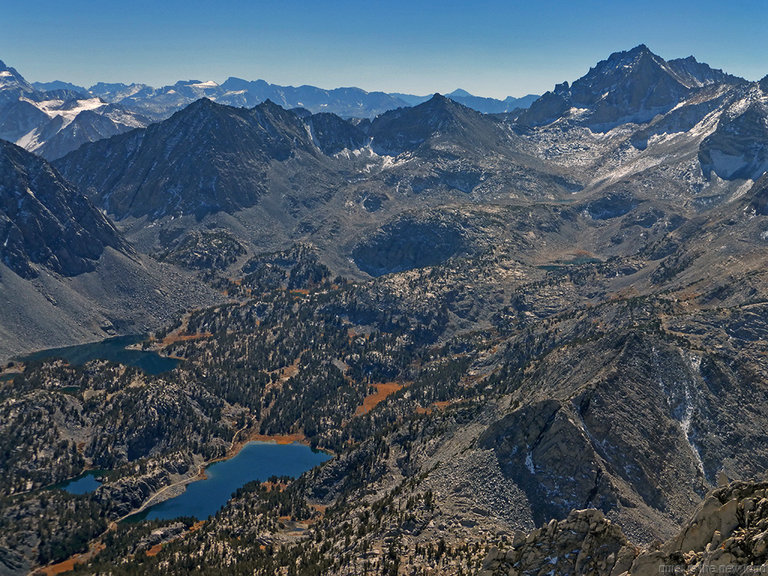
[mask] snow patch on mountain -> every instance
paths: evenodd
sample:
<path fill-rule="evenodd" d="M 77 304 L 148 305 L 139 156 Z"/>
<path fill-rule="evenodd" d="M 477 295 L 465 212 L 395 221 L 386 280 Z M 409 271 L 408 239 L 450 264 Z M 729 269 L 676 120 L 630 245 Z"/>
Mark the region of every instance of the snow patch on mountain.
<path fill-rule="evenodd" d="M 51 118 L 62 117 L 65 121 L 66 125 L 73 121 L 77 115 L 86 110 L 95 110 L 107 105 L 99 98 L 95 98 L 75 100 L 67 100 L 57 99 L 38 101 L 34 101 L 28 98 L 21 98 L 21 100 L 32 104 Z"/>
<path fill-rule="evenodd" d="M 210 80 L 208 81 L 189 84 L 190 87 L 201 88 L 215 88 L 219 87 L 219 84 L 214 81 Z"/>

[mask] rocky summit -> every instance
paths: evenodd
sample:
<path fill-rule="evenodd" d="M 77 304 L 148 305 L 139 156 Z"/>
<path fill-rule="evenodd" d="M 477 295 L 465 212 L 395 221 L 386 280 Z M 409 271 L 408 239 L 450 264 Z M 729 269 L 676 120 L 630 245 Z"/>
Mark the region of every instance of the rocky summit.
<path fill-rule="evenodd" d="M 768 95 L 765 81 L 749 82 L 688 57 L 667 60 L 641 45 L 600 60 L 584 76 L 559 84 L 524 108 L 479 101 L 464 91 L 426 97 L 282 87 L 230 78 L 223 84 L 189 81 L 159 90 L 136 84 L 29 84 L 10 67 L 1 74 L 0 124 L 17 143 L 46 122 L 59 122 L 34 146 L 0 145 L 0 534 L 0 574 L 69 570 L 76 574 L 186 574 L 311 575 L 694 574 L 758 567 L 766 562 L 766 469 L 768 465 L 768 322 Z M 237 456 L 248 441 L 305 444 L 328 453 L 329 460 L 294 479 L 278 474 L 244 480 L 215 515 L 200 519 L 175 498 L 204 490 L 208 465 Z M 129 130 L 105 129 L 102 120 L 131 112 L 145 118 Z M 157 512 L 176 505 L 184 509 L 171 519 Z M 30 356 L 30 352 L 67 345 L 78 347 Z M 83 494 L 61 489 L 77 478 Z"/>
<path fill-rule="evenodd" d="M 709 573 L 748 573 L 760 570 L 768 560 L 768 501 L 765 482 L 736 482 L 712 491 L 707 495 L 694 514 L 683 526 L 679 534 L 665 543 L 655 542 L 652 546 L 639 547 L 630 543 L 619 528 L 595 509 L 577 510 L 561 521 L 552 520 L 546 525 L 527 534 L 516 532 L 507 549 L 493 548 L 486 557 L 480 575 L 491 576 L 555 573 L 560 574 L 586 574 L 620 576 L 648 576 L 666 573 L 691 575 Z"/>

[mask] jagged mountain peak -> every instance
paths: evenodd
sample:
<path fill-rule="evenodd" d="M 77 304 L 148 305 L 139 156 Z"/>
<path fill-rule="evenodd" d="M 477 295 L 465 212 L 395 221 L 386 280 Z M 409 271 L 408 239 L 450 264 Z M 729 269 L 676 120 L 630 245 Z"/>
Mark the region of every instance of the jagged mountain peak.
<path fill-rule="evenodd" d="M 652 57 L 659 58 L 656 54 L 651 51 L 646 44 L 642 43 L 628 50 L 615 52 L 611 54 L 605 62 L 610 63 L 615 63 L 619 62 L 625 64 L 631 62 L 637 62 L 640 58 L 649 56 Z"/>
<path fill-rule="evenodd" d="M 258 104 L 253 108 L 257 109 L 267 111 L 267 110 L 275 112 L 281 111 L 284 112 L 288 112 L 287 110 L 269 98 L 267 98 L 262 102 Z"/>
<path fill-rule="evenodd" d="M 210 110 L 218 109 L 223 110 L 230 108 L 230 107 L 222 104 L 218 104 L 206 96 L 204 96 L 196 100 L 186 107 L 175 114 L 184 113 L 189 113 L 199 109 Z"/>
<path fill-rule="evenodd" d="M 182 109 L 176 112 L 168 119 L 150 126 L 149 129 L 150 133 L 155 131 L 160 132 L 177 130 L 194 131 L 199 137 L 217 139 L 224 136 L 221 132 L 224 128 L 235 129 L 237 124 L 248 123 L 248 110 L 220 104 L 206 97 L 201 97 Z M 234 121 L 236 125 L 231 126 L 225 123 Z"/>
<path fill-rule="evenodd" d="M 439 93 L 435 93 L 426 101 L 415 106 L 411 109 L 415 114 L 420 115 L 430 112 L 438 112 L 452 114 L 456 113 L 459 109 L 465 109 L 470 110 L 466 106 L 450 98 Z"/>
<path fill-rule="evenodd" d="M 20 76 L 20 74 L 13 68 L 7 65 L 4 61 L 0 60 L 0 71 L 5 71 L 10 72 L 16 75 Z"/>
<path fill-rule="evenodd" d="M 660 64 L 664 60 L 655 54 L 643 43 L 629 50 L 614 52 L 605 60 L 600 61 L 593 67 L 589 71 L 581 80 L 596 75 L 602 75 L 614 73 L 618 71 L 626 73 L 647 60 Z"/>
<path fill-rule="evenodd" d="M 58 167 L 84 189 L 91 190 L 96 201 L 119 220 L 128 216 L 158 218 L 191 214 L 198 218 L 220 211 L 231 212 L 254 205 L 267 188 L 267 171 L 272 161 L 284 161 L 301 151 L 311 155 L 317 153 L 304 124 L 297 115 L 271 102 L 265 102 L 251 109 L 230 107 L 202 97 L 166 120 L 136 131 L 83 147 L 57 162 Z M 104 157 L 120 158 L 119 166 L 104 164 Z"/>
<path fill-rule="evenodd" d="M 520 115 L 521 124 L 540 125 L 565 117 L 598 130 L 609 129 L 621 123 L 646 123 L 658 114 L 668 112 L 690 95 L 692 91 L 707 85 L 720 82 L 739 83 L 739 79 L 712 68 L 691 58 L 682 59 L 668 62 L 654 53 L 643 43 L 627 51 L 615 52 L 606 59 L 599 62 L 584 75 L 571 84 L 562 83 L 533 103 L 530 110 Z"/>
<path fill-rule="evenodd" d="M 631 77 L 633 81 L 643 81 L 637 75 L 647 75 L 650 71 L 659 76 L 658 81 L 663 77 L 669 77 L 674 81 L 689 89 L 720 82 L 729 83 L 743 83 L 744 79 L 725 73 L 719 69 L 714 69 L 707 64 L 700 62 L 693 56 L 666 61 L 660 56 L 651 51 L 645 44 L 641 44 L 630 50 L 612 53 L 608 59 L 600 62 L 594 67 L 585 76 L 574 82 L 574 86 L 580 83 L 594 82 L 594 76 L 605 75 L 618 79 L 623 76 Z"/>
<path fill-rule="evenodd" d="M 395 115 L 395 113 L 409 116 L 415 119 L 420 118 L 426 121 L 430 120 L 429 114 L 437 113 L 452 116 L 463 113 L 474 114 L 481 114 L 450 98 L 439 93 L 435 93 L 426 101 L 410 108 L 404 108 L 386 113 L 382 116 L 389 114 Z"/>
<path fill-rule="evenodd" d="M 447 96 L 446 96 L 436 92 L 432 96 L 425 104 L 431 103 L 437 103 L 450 104 L 450 103 L 459 104 Z"/>
<path fill-rule="evenodd" d="M 736 84 L 742 84 L 746 82 L 744 79 L 724 72 L 720 69 L 716 69 L 711 67 L 705 63 L 697 61 L 697 59 L 692 55 L 685 58 L 674 59 L 667 62 L 668 66 L 674 71 L 683 82 L 692 87 L 698 87 L 705 86 L 717 83 Z"/>
<path fill-rule="evenodd" d="M 214 139 L 226 138 L 227 134 L 221 133 L 224 128 L 219 122 L 235 122 L 229 129 L 235 130 L 240 129 L 265 130 L 274 134 L 278 124 L 291 126 L 297 130 L 301 125 L 299 116 L 293 111 L 288 110 L 268 99 L 250 109 L 237 107 L 219 103 L 205 96 L 196 100 L 186 107 L 176 113 L 169 119 L 152 126 L 150 130 L 167 125 L 172 119 L 176 124 L 183 123 L 188 129 L 193 129 L 203 134 L 208 131 L 207 136 Z"/>
<path fill-rule="evenodd" d="M 306 144 L 304 136 L 305 127 L 301 120 L 301 115 L 296 111 L 287 109 L 267 98 L 265 101 L 257 105 L 250 110 L 251 115 L 259 121 L 261 126 L 272 130 L 278 128 L 293 133 L 297 132 L 302 134 L 300 139 L 304 145 Z M 296 139 L 295 143 L 299 143 Z"/>
<path fill-rule="evenodd" d="M 372 139 L 373 149 L 378 153 L 389 155 L 396 155 L 406 152 L 410 152 L 435 139 L 449 140 L 451 144 L 468 149 L 486 147 L 486 151 L 494 149 L 497 141 L 495 137 L 495 124 L 490 118 L 462 104 L 437 93 L 427 101 L 412 107 L 405 107 L 382 114 L 373 121 L 368 131 Z"/>
<path fill-rule="evenodd" d="M 642 44 L 628 51 L 616 52 L 610 55 L 608 59 L 601 61 L 584 76 L 573 82 L 571 92 L 575 103 L 589 103 L 594 96 L 603 97 L 604 92 L 626 87 L 631 83 L 638 83 L 645 85 L 651 82 L 661 82 L 666 76 L 670 76 L 677 83 L 682 83 L 662 58 L 649 50 L 646 45 Z"/>
<path fill-rule="evenodd" d="M 0 103 L 18 98 L 20 95 L 32 93 L 35 91 L 34 87 L 26 81 L 22 75 L 12 67 L 7 66 L 4 62 L 0 61 Z"/>

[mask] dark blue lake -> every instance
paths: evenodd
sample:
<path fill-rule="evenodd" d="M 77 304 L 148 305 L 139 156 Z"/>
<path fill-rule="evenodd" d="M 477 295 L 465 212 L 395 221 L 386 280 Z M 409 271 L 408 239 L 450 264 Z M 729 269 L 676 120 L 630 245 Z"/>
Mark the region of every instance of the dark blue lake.
<path fill-rule="evenodd" d="M 44 350 L 22 357 L 21 361 L 38 361 L 53 358 L 62 358 L 72 365 L 81 365 L 92 360 L 106 360 L 137 367 L 148 374 L 154 375 L 169 371 L 176 367 L 179 361 L 175 359 L 164 357 L 153 351 L 129 350 L 125 347 L 144 341 L 147 337 L 143 335 L 132 335 L 113 338 L 98 342 L 67 347 Z"/>
<path fill-rule="evenodd" d="M 206 470 L 207 478 L 187 484 L 185 492 L 178 496 L 160 503 L 129 519 L 133 521 L 160 519 L 165 520 L 186 516 L 202 520 L 213 515 L 225 505 L 235 491 L 247 483 L 255 480 L 264 481 L 273 476 L 285 476 L 296 477 L 331 458 L 328 453 L 313 451 L 310 447 L 299 444 L 278 444 L 259 442 L 248 442 L 236 456 L 230 459 L 212 464 Z"/>
<path fill-rule="evenodd" d="M 83 495 L 95 491 L 102 483 L 96 479 L 102 472 L 97 470 L 93 470 L 85 473 L 78 477 L 54 486 L 56 488 L 64 490 L 69 493 L 77 495 Z"/>

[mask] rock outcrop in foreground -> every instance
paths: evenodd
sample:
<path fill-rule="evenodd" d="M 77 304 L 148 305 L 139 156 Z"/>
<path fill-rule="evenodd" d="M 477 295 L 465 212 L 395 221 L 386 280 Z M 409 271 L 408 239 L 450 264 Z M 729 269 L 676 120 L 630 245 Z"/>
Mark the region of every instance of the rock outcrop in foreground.
<path fill-rule="evenodd" d="M 660 574 L 744 574 L 766 572 L 768 563 L 768 482 L 734 482 L 729 485 L 715 489 L 706 497 L 693 516 L 676 537 L 666 543 L 640 548 L 630 543 L 619 528 L 597 510 L 575 510 L 562 521 L 552 520 L 545 526 L 527 534 L 515 533 L 510 550 L 493 549 L 487 557 L 481 574 L 486 576 L 556 574 L 623 576 L 648 576 Z"/>

